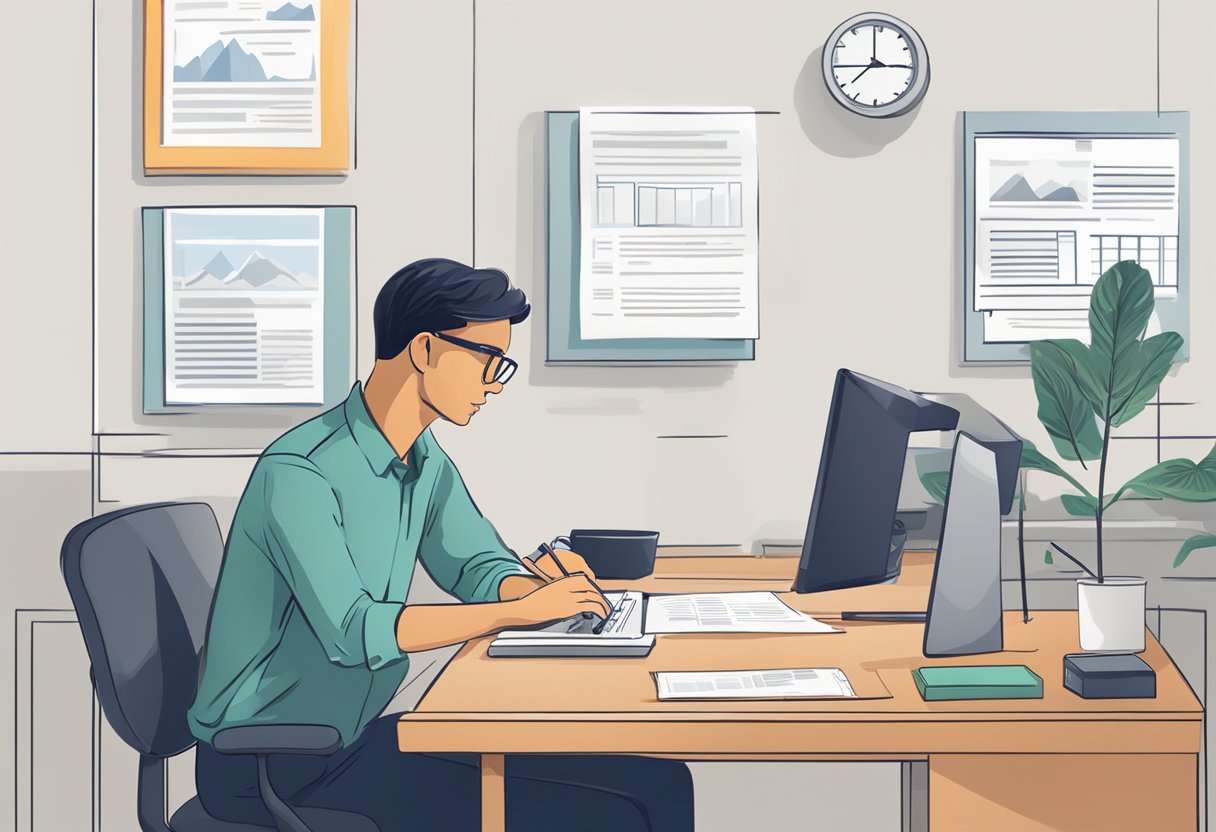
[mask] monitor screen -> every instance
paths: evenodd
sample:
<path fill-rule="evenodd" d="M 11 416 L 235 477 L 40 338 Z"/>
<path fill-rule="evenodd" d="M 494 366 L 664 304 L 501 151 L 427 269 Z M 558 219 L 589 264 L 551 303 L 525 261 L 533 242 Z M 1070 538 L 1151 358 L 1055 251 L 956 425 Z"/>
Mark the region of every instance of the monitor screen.
<path fill-rule="evenodd" d="M 896 514 L 909 434 L 915 431 L 956 429 L 959 411 L 897 386 L 841 368 L 836 377 L 810 514 L 794 589 L 801 593 L 875 584 L 898 576 L 902 546 L 891 545 L 899 536 Z"/>

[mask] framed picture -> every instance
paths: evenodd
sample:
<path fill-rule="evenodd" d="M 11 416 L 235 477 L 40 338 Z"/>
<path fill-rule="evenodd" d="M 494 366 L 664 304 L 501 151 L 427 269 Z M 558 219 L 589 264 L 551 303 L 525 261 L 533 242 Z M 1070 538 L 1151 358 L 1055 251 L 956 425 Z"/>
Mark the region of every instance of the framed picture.
<path fill-rule="evenodd" d="M 145 174 L 334 174 L 349 169 L 349 56 L 351 33 L 352 0 L 145 0 L 144 158 Z"/>
<path fill-rule="evenodd" d="M 172 207 L 144 209 L 144 412 L 157 413 L 220 406 L 333 406 L 347 395 L 354 376 L 354 207 L 273 207 Z"/>
<path fill-rule="evenodd" d="M 1075 338 L 1087 342 L 1089 298 L 1098 277 L 1120 260 L 1135 260 L 1154 277 L 1156 304 L 1149 332 L 1173 330 L 1189 341 L 1189 120 L 1187 112 L 965 112 L 963 117 L 964 247 L 963 363 L 1029 363 L 1029 342 L 1045 338 Z M 1186 345 L 1175 360 L 1187 360 Z"/>

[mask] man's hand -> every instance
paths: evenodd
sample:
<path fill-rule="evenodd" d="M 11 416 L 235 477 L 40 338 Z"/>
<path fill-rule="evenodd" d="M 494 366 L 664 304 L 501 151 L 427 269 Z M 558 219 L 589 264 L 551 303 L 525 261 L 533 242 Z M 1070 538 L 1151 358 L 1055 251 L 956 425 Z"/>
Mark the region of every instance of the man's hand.
<path fill-rule="evenodd" d="M 593 613 L 606 620 L 611 614 L 611 606 L 585 575 L 573 575 L 542 586 L 516 601 L 510 602 L 512 624 L 516 626 L 538 624 L 561 619 L 582 613 Z"/>
<path fill-rule="evenodd" d="M 554 549 L 552 555 L 546 554 L 532 562 L 551 580 L 557 580 L 565 577 L 554 558 L 560 558 L 560 564 L 569 575 L 584 574 L 593 581 L 596 577 L 582 556 L 570 550 Z"/>

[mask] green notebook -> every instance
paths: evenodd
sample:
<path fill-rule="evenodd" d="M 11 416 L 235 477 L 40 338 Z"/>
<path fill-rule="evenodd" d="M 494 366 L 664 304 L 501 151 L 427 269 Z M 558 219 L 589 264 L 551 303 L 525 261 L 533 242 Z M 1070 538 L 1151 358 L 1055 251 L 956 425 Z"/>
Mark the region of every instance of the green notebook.
<path fill-rule="evenodd" d="M 1023 665 L 991 665 L 987 666 L 935 666 L 918 668 L 913 671 L 913 677 L 922 696 L 926 701 L 1032 698 L 1043 698 L 1043 679 Z"/>

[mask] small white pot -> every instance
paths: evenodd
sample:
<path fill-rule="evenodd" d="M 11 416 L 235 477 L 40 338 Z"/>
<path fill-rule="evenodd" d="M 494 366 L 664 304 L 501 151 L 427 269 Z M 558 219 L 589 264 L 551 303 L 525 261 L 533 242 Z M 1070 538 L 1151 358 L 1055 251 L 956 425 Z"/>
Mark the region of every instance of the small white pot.
<path fill-rule="evenodd" d="M 1135 578 L 1107 578 L 1103 584 L 1092 578 L 1078 579 L 1078 599 L 1080 646 L 1084 651 L 1117 651 L 1142 652 L 1145 648 L 1145 626 L 1146 580 Z"/>

